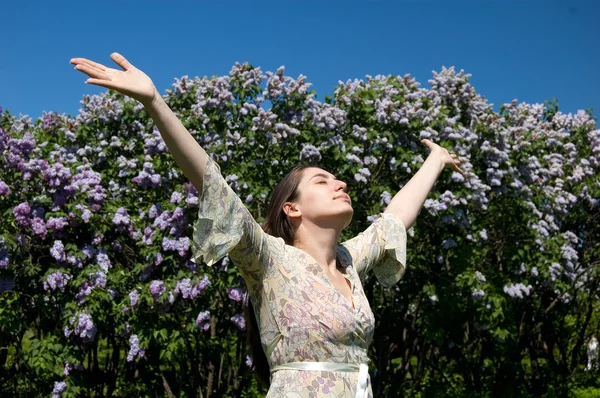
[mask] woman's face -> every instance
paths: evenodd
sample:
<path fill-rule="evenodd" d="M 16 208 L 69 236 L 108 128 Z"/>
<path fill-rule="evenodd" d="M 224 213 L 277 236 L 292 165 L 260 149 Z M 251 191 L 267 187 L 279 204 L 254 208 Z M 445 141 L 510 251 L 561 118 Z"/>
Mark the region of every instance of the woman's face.
<path fill-rule="evenodd" d="M 331 227 L 343 229 L 350 223 L 353 214 L 353 210 L 350 197 L 346 194 L 347 184 L 342 181 L 338 180 L 330 173 L 322 169 L 314 167 L 310 167 L 303 170 L 302 178 L 298 187 L 298 197 L 288 208 L 286 212 L 289 217 L 297 219 L 326 227 Z"/>

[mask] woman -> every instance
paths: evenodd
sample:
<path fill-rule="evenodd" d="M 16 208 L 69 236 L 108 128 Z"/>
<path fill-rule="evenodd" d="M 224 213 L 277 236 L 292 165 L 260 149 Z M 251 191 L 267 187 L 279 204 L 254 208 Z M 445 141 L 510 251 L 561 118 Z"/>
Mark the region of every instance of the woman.
<path fill-rule="evenodd" d="M 212 265 L 228 253 L 246 281 L 258 324 L 262 345 L 270 367 L 271 381 L 268 397 L 306 397 L 323 396 L 348 397 L 372 397 L 367 364 L 367 350 L 373 335 L 374 318 L 360 281 L 372 268 L 382 285 L 393 286 L 405 271 L 406 245 L 406 228 L 410 228 L 435 181 L 446 166 L 462 173 L 456 156 L 428 140 L 422 142 L 432 151 L 419 171 L 392 200 L 380 218 L 354 239 L 338 244 L 341 231 L 350 223 L 353 213 L 351 201 L 346 192 L 346 184 L 327 171 L 313 167 L 298 167 L 291 171 L 275 189 L 263 226 L 258 225 L 222 177 L 218 166 L 205 152 L 168 107 L 148 77 L 119 54 L 113 53 L 110 57 L 124 70 L 119 71 L 80 57 L 72 59 L 75 69 L 89 75 L 88 83 L 116 90 L 141 102 L 152 117 L 171 153 L 186 176 L 200 193 L 199 215 L 194 227 L 194 259 Z"/>

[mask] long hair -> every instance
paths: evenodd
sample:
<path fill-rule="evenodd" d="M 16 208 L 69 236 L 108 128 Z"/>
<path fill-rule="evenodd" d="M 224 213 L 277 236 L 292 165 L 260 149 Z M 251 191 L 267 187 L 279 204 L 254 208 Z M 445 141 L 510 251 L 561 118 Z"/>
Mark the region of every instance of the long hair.
<path fill-rule="evenodd" d="M 279 183 L 273 191 L 272 196 L 266 208 L 265 218 L 261 226 L 266 234 L 282 238 L 286 244 L 293 245 L 295 237 L 294 231 L 283 209 L 283 204 L 296 200 L 299 194 L 298 187 L 302 178 L 304 169 L 311 167 L 319 167 L 310 165 L 299 165 L 290 171 Z M 249 301 L 246 313 L 248 338 L 252 354 L 254 371 L 257 378 L 267 389 L 270 385 L 270 369 L 269 364 L 261 343 L 259 330 L 252 302 Z"/>

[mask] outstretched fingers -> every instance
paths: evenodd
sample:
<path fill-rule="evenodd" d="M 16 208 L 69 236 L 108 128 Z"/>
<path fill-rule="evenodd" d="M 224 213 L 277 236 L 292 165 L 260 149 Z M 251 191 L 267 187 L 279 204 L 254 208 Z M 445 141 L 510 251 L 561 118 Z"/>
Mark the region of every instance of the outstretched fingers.
<path fill-rule="evenodd" d="M 116 82 L 110 80 L 91 78 L 90 78 L 85 81 L 86 84 L 91 84 L 99 86 L 106 88 L 115 90 L 119 91 L 123 89 L 122 85 Z"/>
<path fill-rule="evenodd" d="M 101 71 L 105 71 L 107 70 L 106 66 L 103 65 L 85 58 L 74 58 L 70 60 L 70 63 L 76 65 L 86 65 L 93 68 L 97 69 Z"/>
<path fill-rule="evenodd" d="M 133 65 L 124 57 L 120 54 L 115 52 L 110 55 L 112 60 L 124 70 L 128 70 L 134 67 L 133 66 Z"/>
<path fill-rule="evenodd" d="M 457 158 L 455 154 L 453 154 L 454 161 L 453 162 L 452 169 L 459 173 L 463 175 L 465 175 L 464 171 L 460 168 L 460 166 L 462 162 L 461 160 Z"/>
<path fill-rule="evenodd" d="M 92 78 L 101 79 L 110 79 L 109 75 L 106 72 L 99 69 L 93 66 L 87 65 L 89 64 L 85 64 L 81 63 L 83 64 L 76 64 L 75 69 L 81 72 L 86 74 Z"/>

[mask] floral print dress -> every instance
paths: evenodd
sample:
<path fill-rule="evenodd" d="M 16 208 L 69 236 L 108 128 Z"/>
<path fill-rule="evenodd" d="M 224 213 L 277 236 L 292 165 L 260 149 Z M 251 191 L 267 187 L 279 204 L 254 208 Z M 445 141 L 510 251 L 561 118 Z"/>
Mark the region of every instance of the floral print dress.
<path fill-rule="evenodd" d="M 352 303 L 336 289 L 319 264 L 308 254 L 302 250 L 284 243 L 283 239 L 266 234 L 223 178 L 216 163 L 208 157 L 199 206 L 199 215 L 194 227 L 194 261 L 212 265 L 228 253 L 247 283 L 250 297 L 254 305 L 262 343 L 271 368 L 297 362 L 321 362 L 359 365 L 368 363 L 367 351 L 374 332 L 374 317 L 360 281 L 372 270 L 382 285 L 391 287 L 400 279 L 405 270 L 406 252 L 406 231 L 401 221 L 391 214 L 384 213 L 361 234 L 338 245 L 338 260 L 352 290 Z M 266 397 L 356 397 L 359 375 L 357 371 L 283 369 L 272 372 L 271 386 Z M 363 396 L 373 396 L 367 374 Z"/>

